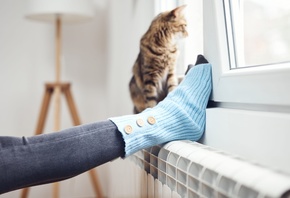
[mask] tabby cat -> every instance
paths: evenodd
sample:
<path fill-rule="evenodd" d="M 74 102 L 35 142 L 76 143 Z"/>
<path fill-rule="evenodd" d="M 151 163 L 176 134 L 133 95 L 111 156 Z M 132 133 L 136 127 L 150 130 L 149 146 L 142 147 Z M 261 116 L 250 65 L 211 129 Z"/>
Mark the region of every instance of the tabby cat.
<path fill-rule="evenodd" d="M 131 96 L 134 106 L 134 113 L 138 113 L 149 107 L 155 106 L 159 101 L 163 100 L 166 95 L 176 87 L 178 83 L 175 73 L 175 67 L 178 55 L 177 40 L 189 36 L 186 29 L 187 23 L 182 10 L 187 6 L 183 5 L 170 11 L 160 13 L 159 15 L 154 18 L 147 32 L 143 35 L 140 41 L 140 51 L 133 67 L 133 75 L 130 81 L 129 86 Z"/>

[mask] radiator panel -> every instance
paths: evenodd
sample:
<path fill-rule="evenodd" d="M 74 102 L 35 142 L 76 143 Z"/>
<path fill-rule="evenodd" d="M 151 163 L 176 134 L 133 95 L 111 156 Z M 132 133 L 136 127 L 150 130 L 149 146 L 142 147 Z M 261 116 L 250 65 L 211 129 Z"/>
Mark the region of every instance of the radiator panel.
<path fill-rule="evenodd" d="M 130 160 L 138 166 L 146 178 L 142 182 L 144 188 L 147 192 L 142 192 L 140 197 L 144 197 L 169 198 L 167 197 L 177 198 L 186 197 L 191 198 L 195 197 L 242 198 L 258 198 L 281 197 L 289 197 L 290 185 L 290 176 L 284 173 L 278 172 L 254 163 L 247 161 L 236 156 L 231 155 L 210 147 L 195 142 L 185 141 L 175 141 L 162 146 L 155 146 L 151 148 L 143 150 L 129 157 Z"/>

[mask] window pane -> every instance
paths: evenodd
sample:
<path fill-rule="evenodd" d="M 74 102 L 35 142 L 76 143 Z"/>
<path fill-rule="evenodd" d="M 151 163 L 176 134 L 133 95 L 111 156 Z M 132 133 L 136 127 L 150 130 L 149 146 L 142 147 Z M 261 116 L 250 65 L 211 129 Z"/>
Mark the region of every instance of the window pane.
<path fill-rule="evenodd" d="M 237 67 L 251 66 L 269 64 L 290 61 L 290 0 L 244 0 L 238 1 L 234 0 L 231 1 L 232 7 L 232 20 L 234 28 L 235 50 Z"/>

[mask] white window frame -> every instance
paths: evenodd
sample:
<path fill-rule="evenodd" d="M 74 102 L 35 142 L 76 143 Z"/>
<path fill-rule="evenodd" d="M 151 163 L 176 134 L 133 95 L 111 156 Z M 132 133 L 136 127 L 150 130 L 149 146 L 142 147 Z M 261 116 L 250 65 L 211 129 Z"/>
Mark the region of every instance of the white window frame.
<path fill-rule="evenodd" d="M 260 67 L 249 67 L 237 69 L 230 69 L 233 62 L 234 47 L 232 41 L 227 37 L 232 38 L 231 32 L 226 29 L 232 25 L 225 13 L 228 15 L 230 13 L 228 0 L 204 0 L 203 12 L 204 26 L 204 55 L 212 65 L 213 77 L 213 91 L 211 99 L 215 102 L 245 104 L 254 104 L 276 106 L 290 106 L 290 63 L 285 63 L 273 64 Z"/>

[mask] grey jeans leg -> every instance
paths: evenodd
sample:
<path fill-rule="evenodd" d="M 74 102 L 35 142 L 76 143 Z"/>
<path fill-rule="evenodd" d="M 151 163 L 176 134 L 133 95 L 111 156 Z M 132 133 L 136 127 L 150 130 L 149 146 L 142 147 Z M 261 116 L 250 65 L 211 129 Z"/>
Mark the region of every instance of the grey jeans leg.
<path fill-rule="evenodd" d="M 103 121 L 94 123 L 77 126 L 58 132 L 29 137 L 0 137 L 0 194 L 25 187 L 43 184 L 52 182 L 59 181 L 73 177 L 97 166 L 103 164 L 116 158 L 124 156 L 124 142 L 122 137 L 115 124 L 110 121 Z"/>

